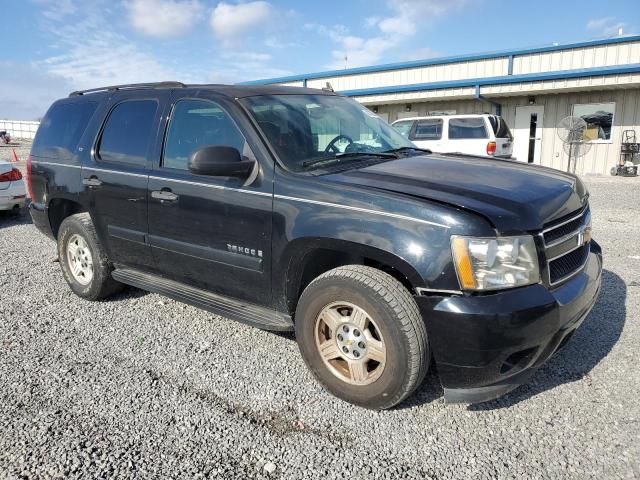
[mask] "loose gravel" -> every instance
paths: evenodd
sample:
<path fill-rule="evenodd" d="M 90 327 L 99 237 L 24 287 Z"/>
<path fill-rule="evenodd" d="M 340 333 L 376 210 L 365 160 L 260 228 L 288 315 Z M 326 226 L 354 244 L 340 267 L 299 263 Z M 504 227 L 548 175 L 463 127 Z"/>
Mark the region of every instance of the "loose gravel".
<path fill-rule="evenodd" d="M 640 178 L 592 178 L 586 178 L 591 191 L 595 238 L 602 243 L 605 256 L 604 286 L 596 307 L 568 345 L 534 376 L 531 382 L 499 400 L 477 406 L 445 405 L 433 371 L 415 395 L 394 411 L 374 412 L 343 403 L 322 390 L 306 369 L 292 337 L 260 331 L 156 295 L 132 289 L 106 302 L 90 303 L 71 294 L 56 263 L 54 244 L 36 231 L 28 217 L 0 217 L 0 479 L 45 478 L 407 478 L 411 479 L 480 478 L 640 478 L 640 406 L 638 402 L 640 326 Z"/>

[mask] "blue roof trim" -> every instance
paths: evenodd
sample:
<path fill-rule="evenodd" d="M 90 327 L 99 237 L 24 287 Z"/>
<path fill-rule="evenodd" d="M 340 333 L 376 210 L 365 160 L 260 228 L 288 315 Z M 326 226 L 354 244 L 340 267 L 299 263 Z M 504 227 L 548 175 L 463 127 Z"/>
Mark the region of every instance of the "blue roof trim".
<path fill-rule="evenodd" d="M 356 74 L 361 74 L 420 67 L 443 64 L 505 57 L 557 51 L 577 48 L 590 47 L 640 41 L 640 34 L 619 37 L 579 42 L 567 44 L 536 47 L 514 50 L 509 50 L 443 57 L 424 60 L 394 63 L 338 70 L 333 70 L 297 75 L 279 77 L 242 82 L 238 85 L 260 85 L 298 81 Z"/>
<path fill-rule="evenodd" d="M 530 82 L 581 78 L 595 76 L 640 73 L 640 64 L 629 64 L 631 65 L 600 67 L 529 74 L 510 75 L 494 77 L 488 77 L 450 81 L 425 83 L 395 86 L 340 91 L 339 93 L 348 96 L 361 96 L 431 90 L 438 90 L 451 88 L 474 87 L 511 84 L 525 82 Z"/>

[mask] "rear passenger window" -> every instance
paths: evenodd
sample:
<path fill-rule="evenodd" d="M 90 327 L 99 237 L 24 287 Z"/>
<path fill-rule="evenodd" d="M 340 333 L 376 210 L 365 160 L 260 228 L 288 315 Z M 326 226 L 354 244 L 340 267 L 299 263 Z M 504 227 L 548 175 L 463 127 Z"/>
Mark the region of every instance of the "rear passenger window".
<path fill-rule="evenodd" d="M 443 123 L 442 119 L 428 119 L 419 121 L 416 127 L 415 134 L 415 140 L 437 140 L 441 139 L 442 135 L 442 127 Z"/>
<path fill-rule="evenodd" d="M 481 116 L 474 118 L 451 118 L 449 121 L 449 139 L 484 139 L 488 138 L 484 120 Z"/>
<path fill-rule="evenodd" d="M 188 170 L 188 160 L 192 153 L 205 146 L 222 145 L 236 148 L 242 155 L 251 156 L 244 138 L 228 114 L 216 102 L 186 99 L 177 102 L 173 110 L 166 138 L 163 162 L 163 167 L 184 170 Z"/>
<path fill-rule="evenodd" d="M 125 163 L 135 165 L 144 165 L 146 161 L 148 148 L 152 137 L 154 120 L 158 104 L 155 100 L 130 100 L 118 104 L 112 111 L 104 127 L 97 154 L 100 160 L 104 161 Z"/>
<path fill-rule="evenodd" d="M 33 156 L 52 157 L 61 160 L 71 159 L 89 122 L 97 107 L 97 102 L 79 101 L 78 102 L 58 103 L 51 107 L 40 124 L 32 149 Z"/>

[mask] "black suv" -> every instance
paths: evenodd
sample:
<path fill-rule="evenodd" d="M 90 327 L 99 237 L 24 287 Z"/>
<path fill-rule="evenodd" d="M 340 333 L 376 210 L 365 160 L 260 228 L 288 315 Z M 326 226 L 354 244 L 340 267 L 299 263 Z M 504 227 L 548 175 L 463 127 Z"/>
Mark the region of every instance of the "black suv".
<path fill-rule="evenodd" d="M 593 306 L 600 287 L 602 263 L 600 247 L 592 240 L 588 192 L 578 177 L 557 171 L 509 161 L 422 152 L 364 106 L 330 91 L 274 86 L 187 85 L 170 83 L 118 86 L 78 92 L 54 103 L 39 127 L 28 166 L 31 214 L 36 227 L 57 241 L 59 260 L 66 281 L 77 295 L 91 301 L 107 297 L 128 283 L 264 329 L 279 331 L 294 330 L 303 358 L 318 380 L 337 397 L 370 408 L 388 408 L 407 398 L 422 381 L 432 360 L 435 364 L 448 401 L 477 402 L 495 398 L 522 383 L 569 339 Z"/>

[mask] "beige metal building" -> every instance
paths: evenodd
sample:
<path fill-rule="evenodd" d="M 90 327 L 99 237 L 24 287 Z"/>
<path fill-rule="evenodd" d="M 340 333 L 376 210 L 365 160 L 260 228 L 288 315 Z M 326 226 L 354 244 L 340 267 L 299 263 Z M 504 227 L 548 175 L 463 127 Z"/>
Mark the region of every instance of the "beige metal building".
<path fill-rule="evenodd" d="M 276 84 L 322 88 L 328 81 L 335 90 L 358 100 L 389 122 L 406 117 L 442 113 L 477 113 L 488 112 L 501 114 L 511 127 L 514 137 L 514 155 L 517 159 L 565 170 L 568 158 L 555 129 L 561 119 L 569 115 L 581 116 L 588 122 L 587 134 L 593 144 L 591 150 L 577 162 L 577 174 L 607 174 L 619 161 L 623 130 L 635 130 L 640 142 L 640 36 L 623 36 L 609 39 L 525 49 L 442 58 L 332 71 L 253 81 L 244 84 Z"/>

